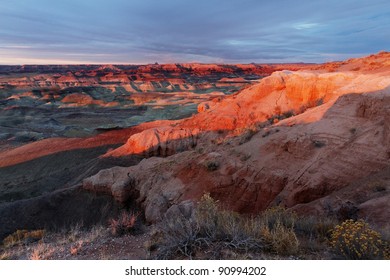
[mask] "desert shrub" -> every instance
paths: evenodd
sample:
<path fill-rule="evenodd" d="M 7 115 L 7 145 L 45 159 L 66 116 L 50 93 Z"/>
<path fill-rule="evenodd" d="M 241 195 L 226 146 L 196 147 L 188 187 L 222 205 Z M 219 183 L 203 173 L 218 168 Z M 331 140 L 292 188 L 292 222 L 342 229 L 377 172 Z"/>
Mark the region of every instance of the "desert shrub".
<path fill-rule="evenodd" d="M 17 230 L 17 231 L 6 237 L 3 241 L 3 245 L 6 247 L 11 247 L 15 245 L 24 244 L 35 242 L 42 239 L 43 238 L 45 234 L 45 230 L 35 230 L 31 231 L 25 230 Z"/>
<path fill-rule="evenodd" d="M 387 182 L 383 180 L 375 180 L 367 183 L 367 187 L 373 191 L 374 192 L 382 192 L 387 190 Z"/>
<path fill-rule="evenodd" d="M 329 217 L 306 216 L 296 220 L 294 229 L 296 233 L 305 237 L 318 239 L 323 240 L 327 240 L 330 236 L 333 229 L 337 224 L 337 220 Z"/>
<path fill-rule="evenodd" d="M 83 241 L 81 240 L 72 245 L 71 246 L 69 251 L 71 255 L 77 255 L 82 247 L 83 245 Z"/>
<path fill-rule="evenodd" d="M 283 118 L 289 118 L 295 115 L 295 112 L 292 110 L 290 110 L 283 113 Z"/>
<path fill-rule="evenodd" d="M 260 250 L 264 247 L 261 235 L 261 227 L 262 223 L 256 222 L 254 218 L 245 218 L 234 212 L 230 211 L 220 210 L 217 203 L 208 193 L 201 198 L 196 207 L 193 217 L 189 219 L 181 215 L 177 215 L 166 217 L 160 227 L 159 231 L 155 235 L 153 244 L 146 244 L 150 248 L 159 248 L 156 258 L 161 259 L 167 259 L 182 256 L 191 258 L 198 252 L 203 252 L 208 248 L 212 248 L 210 251 L 211 258 L 217 258 L 222 250 L 228 249 L 243 252 Z"/>
<path fill-rule="evenodd" d="M 160 227 L 153 238 L 155 240 L 155 244 L 149 244 L 150 248 L 154 247 L 158 247 L 159 249 L 158 255 L 155 257 L 158 259 L 170 259 L 180 255 L 191 258 L 195 251 L 202 246 L 203 240 L 199 237 L 199 233 L 197 227 L 193 225 L 194 221 L 186 219 L 182 216 L 170 216 L 165 219 L 163 223 L 160 224 Z"/>
<path fill-rule="evenodd" d="M 275 206 L 277 207 L 273 207 L 269 208 L 262 213 L 261 216 L 266 226 L 270 228 L 272 230 L 276 225 L 280 224 L 288 228 L 293 228 L 295 223 L 297 219 L 297 215 L 293 212 L 290 211 L 285 208 L 280 206 Z"/>
<path fill-rule="evenodd" d="M 217 230 L 216 228 L 217 226 L 218 214 L 219 210 L 217 205 L 218 201 L 216 201 L 208 194 L 204 194 L 197 205 L 195 213 L 195 217 L 196 227 L 198 228 L 200 235 L 209 237 L 214 238 Z"/>
<path fill-rule="evenodd" d="M 208 171 L 214 171 L 218 169 L 220 165 L 219 162 L 215 161 L 209 161 L 207 162 L 206 163 L 206 167 Z"/>
<path fill-rule="evenodd" d="M 299 246 L 299 242 L 297 237 L 294 231 L 295 224 L 297 219 L 297 215 L 293 212 L 286 209 L 286 208 L 279 206 L 269 208 L 263 212 L 260 216 L 260 221 L 262 222 L 261 229 L 261 234 L 265 241 L 266 249 L 277 254 L 282 255 L 288 255 L 295 254 L 298 250 Z"/>
<path fill-rule="evenodd" d="M 83 234 L 82 225 L 80 224 L 74 224 L 76 225 L 72 225 L 72 226 L 69 230 L 65 229 L 62 230 L 63 235 L 64 239 L 63 241 L 64 243 L 71 242 L 75 242 L 80 239 L 82 234 Z"/>
<path fill-rule="evenodd" d="M 249 153 L 243 153 L 245 154 L 241 154 L 240 159 L 240 160 L 244 162 L 251 158 L 252 155 Z"/>
<path fill-rule="evenodd" d="M 267 132 L 266 130 L 264 134 L 262 134 L 262 137 L 264 138 L 270 135 L 271 133 L 270 129 L 269 131 L 268 129 Z"/>
<path fill-rule="evenodd" d="M 1 252 L 0 255 L 0 260 L 10 260 L 11 258 L 11 254 L 8 252 Z"/>
<path fill-rule="evenodd" d="M 136 222 L 139 215 L 138 213 L 134 213 L 125 211 L 121 213 L 117 219 L 110 219 L 109 224 L 109 225 L 111 232 L 114 236 L 119 236 L 124 234 L 127 233 L 133 232 L 135 229 Z"/>
<path fill-rule="evenodd" d="M 299 242 L 297 237 L 294 232 L 293 228 L 287 227 L 280 222 L 276 222 L 276 223 L 271 230 L 267 227 L 264 227 L 262 233 L 266 243 L 268 244 L 268 249 L 280 255 L 292 255 L 298 252 L 299 246 Z"/>
<path fill-rule="evenodd" d="M 254 127 L 252 128 L 247 128 L 241 135 L 241 137 L 239 141 L 239 145 L 241 145 L 251 140 L 254 135 L 257 134 L 258 130 L 258 129 Z"/>
<path fill-rule="evenodd" d="M 209 194 L 205 194 L 198 203 L 195 214 L 195 223 L 200 237 L 205 238 L 210 242 L 222 242 L 224 246 L 229 247 L 234 249 L 251 250 L 262 248 L 262 241 L 260 234 L 262 223 L 257 222 L 255 218 L 249 218 L 243 217 L 236 212 L 220 210 L 218 206 L 218 201 L 215 201 Z"/>
<path fill-rule="evenodd" d="M 33 248 L 31 253 L 29 257 L 30 260 L 46 260 L 50 258 L 54 252 L 55 250 L 55 248 L 48 244 L 40 243 L 38 245 Z"/>
<path fill-rule="evenodd" d="M 322 141 L 316 140 L 312 140 L 312 142 L 315 148 L 321 148 L 327 145 L 326 144 L 326 143 Z"/>
<path fill-rule="evenodd" d="M 169 259 L 183 257 L 194 258 L 222 258 L 228 256 L 251 256 L 258 254 L 275 254 L 279 256 L 288 256 L 309 253 L 309 257 L 323 255 L 329 257 L 330 249 L 340 256 L 346 259 L 386 259 L 390 258 L 389 240 L 390 236 L 381 234 L 370 228 L 368 224 L 363 221 L 348 220 L 338 226 L 335 218 L 310 216 L 298 218 L 297 214 L 282 207 L 272 207 L 255 216 L 244 216 L 234 212 L 221 209 L 218 204 L 210 195 L 206 194 L 200 200 L 194 210 L 194 214 L 189 218 L 176 214 L 166 218 L 161 225 L 156 239 L 147 247 L 157 249 L 157 258 Z"/>
<path fill-rule="evenodd" d="M 324 97 L 320 97 L 322 98 L 317 99 L 315 105 L 315 106 L 319 106 L 324 104 Z"/>
<path fill-rule="evenodd" d="M 353 220 L 347 220 L 335 227 L 331 235 L 331 246 L 336 254 L 346 259 L 383 259 L 388 257 L 389 246 L 386 242 L 382 240 L 380 233 L 370 228 L 368 224 L 362 220 L 355 221 Z"/>

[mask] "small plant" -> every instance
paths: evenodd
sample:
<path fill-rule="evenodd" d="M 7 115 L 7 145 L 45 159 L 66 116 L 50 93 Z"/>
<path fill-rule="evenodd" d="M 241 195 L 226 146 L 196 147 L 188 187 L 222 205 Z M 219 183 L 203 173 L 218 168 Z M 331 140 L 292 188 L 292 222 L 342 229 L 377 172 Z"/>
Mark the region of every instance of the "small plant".
<path fill-rule="evenodd" d="M 254 135 L 257 134 L 258 130 L 258 129 L 254 127 L 252 128 L 247 128 L 242 134 L 239 143 L 239 145 L 241 145 L 251 140 Z"/>
<path fill-rule="evenodd" d="M 315 148 L 321 148 L 325 146 L 326 144 L 327 143 L 317 140 L 313 140 L 312 142 Z"/>
<path fill-rule="evenodd" d="M 215 229 L 219 209 L 218 208 L 218 201 L 216 201 L 208 194 L 204 194 L 198 203 L 197 208 L 195 214 L 195 218 L 198 224 L 198 228 L 200 229 L 202 234 L 212 236 Z"/>
<path fill-rule="evenodd" d="M 382 240 L 380 233 L 370 228 L 368 224 L 362 220 L 355 221 L 350 219 L 343 222 L 342 224 L 335 227 L 331 235 L 331 245 L 335 253 L 347 259 L 358 259 L 362 260 L 367 259 L 383 259 L 387 257 L 388 251 L 388 244 Z"/>
<path fill-rule="evenodd" d="M 54 252 L 54 247 L 53 249 L 50 245 L 42 243 L 39 243 L 33 250 L 29 257 L 30 260 L 45 260 L 50 258 L 50 257 Z"/>
<path fill-rule="evenodd" d="M 271 231 L 267 226 L 262 230 L 262 234 L 271 251 L 272 251 L 280 255 L 292 255 L 298 252 L 299 246 L 299 242 L 297 237 L 295 234 L 293 229 L 285 226 L 280 222 L 277 222 L 273 227 Z"/>
<path fill-rule="evenodd" d="M 135 226 L 139 213 L 134 213 L 123 211 L 117 219 L 111 219 L 109 222 L 109 226 L 111 230 L 111 232 L 114 236 L 118 236 L 122 235 L 126 233 L 129 233 L 135 230 Z"/>
<path fill-rule="evenodd" d="M 295 115 L 295 112 L 292 110 L 290 110 L 283 113 L 283 118 L 289 118 Z"/>
<path fill-rule="evenodd" d="M 294 227 L 297 219 L 297 215 L 293 212 L 286 209 L 286 208 L 279 206 L 269 208 L 263 212 L 260 216 L 260 218 L 263 224 L 261 231 L 261 235 L 262 235 L 267 245 L 268 250 L 280 255 L 290 255 L 295 254 L 298 250 L 299 246 L 299 242 L 297 237 L 294 231 Z"/>
<path fill-rule="evenodd" d="M 83 245 L 83 241 L 82 240 L 80 241 L 75 244 L 71 246 L 70 250 L 70 254 L 73 255 L 73 256 L 78 254 L 79 252 L 79 251 Z"/>
<path fill-rule="evenodd" d="M 270 132 L 272 131 L 268 130 L 261 136 L 264 138 L 270 135 L 272 133 Z"/>
<path fill-rule="evenodd" d="M 160 231 L 155 236 L 155 244 L 148 244 L 148 246 L 151 250 L 157 246 L 159 250 L 158 251 L 157 259 L 171 259 L 179 255 L 191 258 L 195 252 L 202 244 L 202 240 L 198 238 L 199 232 L 197 227 L 193 223 L 194 221 L 186 219 L 182 216 L 174 215 L 176 216 L 170 216 L 165 218 L 164 223 L 160 224 Z"/>
<path fill-rule="evenodd" d="M 320 106 L 324 104 L 324 97 L 322 97 L 316 100 L 316 105 L 315 103 L 316 106 Z"/>
<path fill-rule="evenodd" d="M 11 254 L 8 252 L 3 252 L 1 253 L 0 254 L 0 260 L 10 260 L 11 258 Z"/>
<path fill-rule="evenodd" d="M 76 224 L 70 228 L 69 232 L 67 232 L 66 237 L 67 240 L 65 241 L 71 242 L 75 242 L 79 239 L 83 232 L 82 231 L 82 226 L 80 224 Z"/>
<path fill-rule="evenodd" d="M 297 215 L 293 212 L 290 211 L 283 207 L 279 206 L 275 206 L 267 209 L 261 214 L 261 218 L 262 218 L 266 226 L 270 228 L 272 230 L 276 225 L 280 224 L 287 228 L 293 228 L 297 219 Z"/>
<path fill-rule="evenodd" d="M 373 190 L 375 192 L 381 192 L 386 191 L 387 187 L 387 185 L 385 181 L 377 180 L 375 181 L 369 182 L 367 185 L 368 188 Z"/>
<path fill-rule="evenodd" d="M 242 154 L 240 158 L 240 160 L 244 162 L 251 158 L 252 155 L 248 153 L 244 153 L 246 154 Z"/>
<path fill-rule="evenodd" d="M 328 240 L 333 229 L 337 224 L 337 220 L 333 218 L 327 217 L 306 216 L 296 220 L 294 229 L 296 233 L 305 237 L 310 238 L 315 238 L 321 240 L 321 241 Z"/>
<path fill-rule="evenodd" d="M 219 162 L 215 161 L 209 161 L 206 163 L 206 167 L 208 171 L 214 171 L 218 169 L 220 165 Z"/>

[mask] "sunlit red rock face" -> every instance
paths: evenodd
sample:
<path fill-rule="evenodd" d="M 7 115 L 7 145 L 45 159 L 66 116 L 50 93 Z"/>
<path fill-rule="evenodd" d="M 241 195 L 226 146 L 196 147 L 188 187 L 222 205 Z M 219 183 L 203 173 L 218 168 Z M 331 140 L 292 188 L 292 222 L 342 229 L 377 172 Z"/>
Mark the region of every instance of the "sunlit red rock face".
<path fill-rule="evenodd" d="M 190 200 L 197 200 L 203 193 L 208 192 L 228 208 L 247 213 L 259 212 L 272 205 L 283 205 L 305 214 L 329 214 L 348 216 L 363 216 L 376 223 L 385 224 L 390 220 L 390 212 L 377 209 L 383 209 L 390 196 L 390 118 L 390 53 L 381 53 L 369 57 L 332 65 L 332 72 L 327 72 L 329 65 L 321 66 L 315 71 L 277 72 L 233 96 L 202 104 L 197 115 L 175 123 L 173 128 L 187 130 L 198 129 L 196 147 L 187 146 L 187 150 L 165 158 L 155 157 L 143 160 L 140 164 L 129 168 L 117 168 L 103 171 L 83 181 L 86 189 L 98 191 L 103 189 L 121 202 L 135 198 L 144 207 L 146 218 L 149 222 L 158 221 L 171 206 Z M 167 134 L 154 129 L 132 136 L 125 145 L 107 155 L 118 156 L 151 151 L 150 145 L 146 144 L 152 133 L 155 139 Z M 107 172 L 111 174 L 112 180 L 105 180 Z M 380 213 L 382 214 L 373 217 L 370 213 Z M 127 179 L 132 177 L 130 186 Z M 167 143 L 171 139 L 163 138 Z"/>
<path fill-rule="evenodd" d="M 155 128 L 147 129 L 130 137 L 125 145 L 113 151 L 107 153 L 105 156 L 121 156 L 124 154 L 139 154 L 147 157 L 154 156 L 168 156 L 187 150 L 196 146 L 197 140 L 197 136 L 199 133 L 198 129 L 190 130 L 192 129 L 178 128 L 170 126 L 162 126 Z"/>

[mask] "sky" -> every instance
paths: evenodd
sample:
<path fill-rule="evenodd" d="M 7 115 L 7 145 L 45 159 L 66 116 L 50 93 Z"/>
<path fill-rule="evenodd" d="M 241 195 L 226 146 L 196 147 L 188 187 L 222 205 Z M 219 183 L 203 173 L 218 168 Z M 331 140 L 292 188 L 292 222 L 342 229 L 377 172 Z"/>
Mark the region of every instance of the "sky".
<path fill-rule="evenodd" d="M 288 0 L 163 0 L 0 0 L 0 64 L 82 64 L 86 63 L 109 64 L 177 63 L 182 62 L 223 63 L 318 62 L 330 61 L 362 56 L 384 50 L 390 51 L 390 0 Z"/>

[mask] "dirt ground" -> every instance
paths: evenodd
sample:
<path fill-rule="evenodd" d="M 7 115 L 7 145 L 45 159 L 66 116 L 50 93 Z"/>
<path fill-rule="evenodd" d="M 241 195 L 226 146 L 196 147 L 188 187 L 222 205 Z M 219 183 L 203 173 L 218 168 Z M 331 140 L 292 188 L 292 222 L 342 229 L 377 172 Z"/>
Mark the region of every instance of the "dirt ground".
<path fill-rule="evenodd" d="M 41 240 L 35 242 L 29 243 L 25 241 L 14 245 L 0 247 L 0 260 L 10 259 L 13 260 L 126 260 L 141 260 L 147 258 L 147 251 L 144 243 L 149 239 L 149 229 L 145 227 L 142 231 L 135 234 L 129 234 L 121 236 L 113 236 L 108 229 L 101 227 L 96 227 L 89 231 L 82 231 L 78 229 L 74 229 L 67 234 L 59 233 L 52 233 L 48 234 Z"/>

